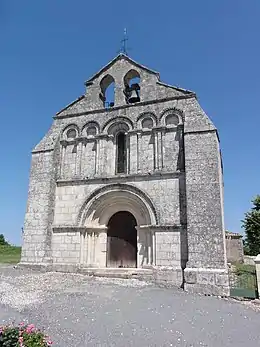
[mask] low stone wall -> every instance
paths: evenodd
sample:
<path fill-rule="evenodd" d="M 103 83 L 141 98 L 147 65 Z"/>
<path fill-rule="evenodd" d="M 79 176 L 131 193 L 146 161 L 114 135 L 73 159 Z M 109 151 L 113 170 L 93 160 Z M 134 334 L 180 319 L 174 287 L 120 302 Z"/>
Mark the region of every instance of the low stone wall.
<path fill-rule="evenodd" d="M 251 256 L 245 255 L 244 258 L 244 264 L 247 265 L 255 265 L 255 261 L 254 261 L 256 257 L 257 256 Z"/>
<path fill-rule="evenodd" d="M 243 263 L 244 257 L 242 235 L 237 233 L 226 232 L 225 239 L 226 245 L 227 261 L 230 263 Z"/>
<path fill-rule="evenodd" d="M 258 295 L 260 292 L 260 255 L 259 253 L 255 259 L 256 271 L 257 279 L 258 291 Z"/>

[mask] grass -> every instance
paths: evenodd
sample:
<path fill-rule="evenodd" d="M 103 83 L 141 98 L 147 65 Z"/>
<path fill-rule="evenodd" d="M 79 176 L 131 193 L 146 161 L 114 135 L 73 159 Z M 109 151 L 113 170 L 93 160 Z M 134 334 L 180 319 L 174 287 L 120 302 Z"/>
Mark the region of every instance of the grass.
<path fill-rule="evenodd" d="M 19 262 L 21 257 L 21 247 L 11 246 L 4 246 L 0 245 L 0 263 L 4 263 L 15 264 Z"/>

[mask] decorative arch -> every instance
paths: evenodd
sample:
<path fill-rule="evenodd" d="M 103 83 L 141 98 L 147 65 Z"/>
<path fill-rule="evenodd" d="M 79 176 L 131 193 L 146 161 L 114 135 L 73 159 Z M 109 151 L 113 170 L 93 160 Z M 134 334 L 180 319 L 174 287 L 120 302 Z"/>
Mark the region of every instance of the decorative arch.
<path fill-rule="evenodd" d="M 108 134 L 108 129 L 109 129 L 111 125 L 119 123 L 123 123 L 127 125 L 129 130 L 132 130 L 134 127 L 133 122 L 129 119 L 126 117 L 114 117 L 105 123 L 102 129 L 102 132 L 106 134 Z"/>
<path fill-rule="evenodd" d="M 86 225 L 87 226 L 106 226 L 112 215 L 120 211 L 130 211 L 136 219 L 138 225 L 154 225 L 158 224 L 158 217 L 151 199 L 143 192 L 139 189 L 133 186 L 125 184 L 113 184 L 100 188 L 94 191 L 83 204 L 77 217 L 77 225 L 80 226 Z"/>
<path fill-rule="evenodd" d="M 64 141 L 64 139 L 69 140 L 73 140 L 79 136 L 80 132 L 79 128 L 76 124 L 72 123 L 74 124 L 69 124 L 64 127 L 61 132 L 61 137 Z M 74 136 L 70 136 L 69 134 L 71 131 L 71 135 L 72 135 L 73 130 L 75 135 Z"/>
<path fill-rule="evenodd" d="M 168 108 L 161 113 L 160 118 L 160 124 L 164 126 L 168 125 L 169 126 L 176 126 L 184 123 L 184 116 L 183 111 L 180 110 L 176 108 Z M 172 116 L 178 117 L 178 120 L 174 121 L 172 117 L 172 121 L 167 124 L 166 123 L 167 119 L 169 119 L 171 115 Z"/>
<path fill-rule="evenodd" d="M 136 122 L 137 124 L 137 128 L 143 128 L 143 121 L 146 119 L 151 119 L 153 123 L 153 127 L 155 127 L 157 124 L 157 118 L 155 114 L 151 112 L 143 112 L 145 113 L 141 113 L 138 117 Z"/>
<path fill-rule="evenodd" d="M 114 136 L 118 134 L 120 132 L 125 133 L 129 131 L 129 126 L 124 122 L 114 122 L 116 123 L 112 123 L 109 127 L 107 131 L 108 134 L 110 135 L 114 135 Z"/>
<path fill-rule="evenodd" d="M 100 131 L 100 127 L 98 123 L 94 121 L 91 121 L 87 123 L 82 127 L 82 135 L 88 137 L 98 135 Z M 93 131 L 90 130 L 94 129 L 93 130 Z"/>

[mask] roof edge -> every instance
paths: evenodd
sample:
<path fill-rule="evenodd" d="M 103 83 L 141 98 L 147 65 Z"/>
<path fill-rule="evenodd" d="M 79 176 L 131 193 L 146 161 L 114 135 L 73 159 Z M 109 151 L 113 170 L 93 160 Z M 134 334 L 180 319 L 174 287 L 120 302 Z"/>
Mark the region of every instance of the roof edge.
<path fill-rule="evenodd" d="M 60 111 L 56 112 L 56 115 L 58 115 L 62 112 L 69 108 L 69 107 L 73 105 L 84 98 L 85 98 L 85 95 L 82 95 L 75 100 L 70 103 L 61 109 Z"/>
<path fill-rule="evenodd" d="M 196 95 L 196 93 L 190 90 L 189 90 L 175 86 L 170 85 L 166 83 L 159 81 L 158 80 L 157 84 L 170 88 L 180 91 L 187 94 L 192 94 Z"/>
<path fill-rule="evenodd" d="M 137 62 L 125 54 L 123 53 L 121 53 L 119 54 L 107 64 L 96 73 L 89 79 L 85 81 L 85 85 L 88 83 L 92 82 L 94 79 L 98 77 L 118 60 L 122 59 L 123 58 L 125 59 L 136 66 L 147 71 L 156 75 L 160 78 L 160 76 L 159 72 L 153 70 Z"/>

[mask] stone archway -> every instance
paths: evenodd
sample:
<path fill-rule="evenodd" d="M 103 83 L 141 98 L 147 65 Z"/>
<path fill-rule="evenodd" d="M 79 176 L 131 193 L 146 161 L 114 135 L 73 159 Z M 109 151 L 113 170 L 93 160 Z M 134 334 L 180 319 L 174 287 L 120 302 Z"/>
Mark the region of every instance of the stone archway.
<path fill-rule="evenodd" d="M 130 212 L 126 211 L 120 211 L 113 214 L 108 223 L 107 236 L 107 267 L 122 268 L 132 268 L 137 266 L 137 228 L 136 230 L 137 223 L 135 218 Z"/>
<path fill-rule="evenodd" d="M 140 190 L 134 186 L 123 184 L 114 184 L 99 189 L 91 194 L 82 207 L 78 216 L 78 221 L 79 225 L 86 229 L 86 234 L 82 236 L 81 245 L 81 251 L 87 260 L 82 262 L 87 266 L 96 267 L 135 267 L 139 268 L 149 265 L 155 264 L 155 234 L 150 227 L 157 224 L 157 215 L 151 200 Z M 113 258 L 111 254 L 109 237 L 115 237 L 120 240 L 120 229 L 122 241 L 115 241 L 122 244 L 125 243 L 132 244 L 132 251 L 130 246 L 124 245 L 128 250 L 120 254 L 114 253 Z M 132 229 L 132 235 L 135 235 L 135 240 L 129 240 L 125 231 L 131 223 L 135 225 L 135 230 Z M 123 212 L 125 212 L 125 216 L 129 221 L 125 224 L 118 216 Z M 113 231 L 109 230 L 112 226 Z M 120 248 L 116 246 L 111 247 Z"/>

